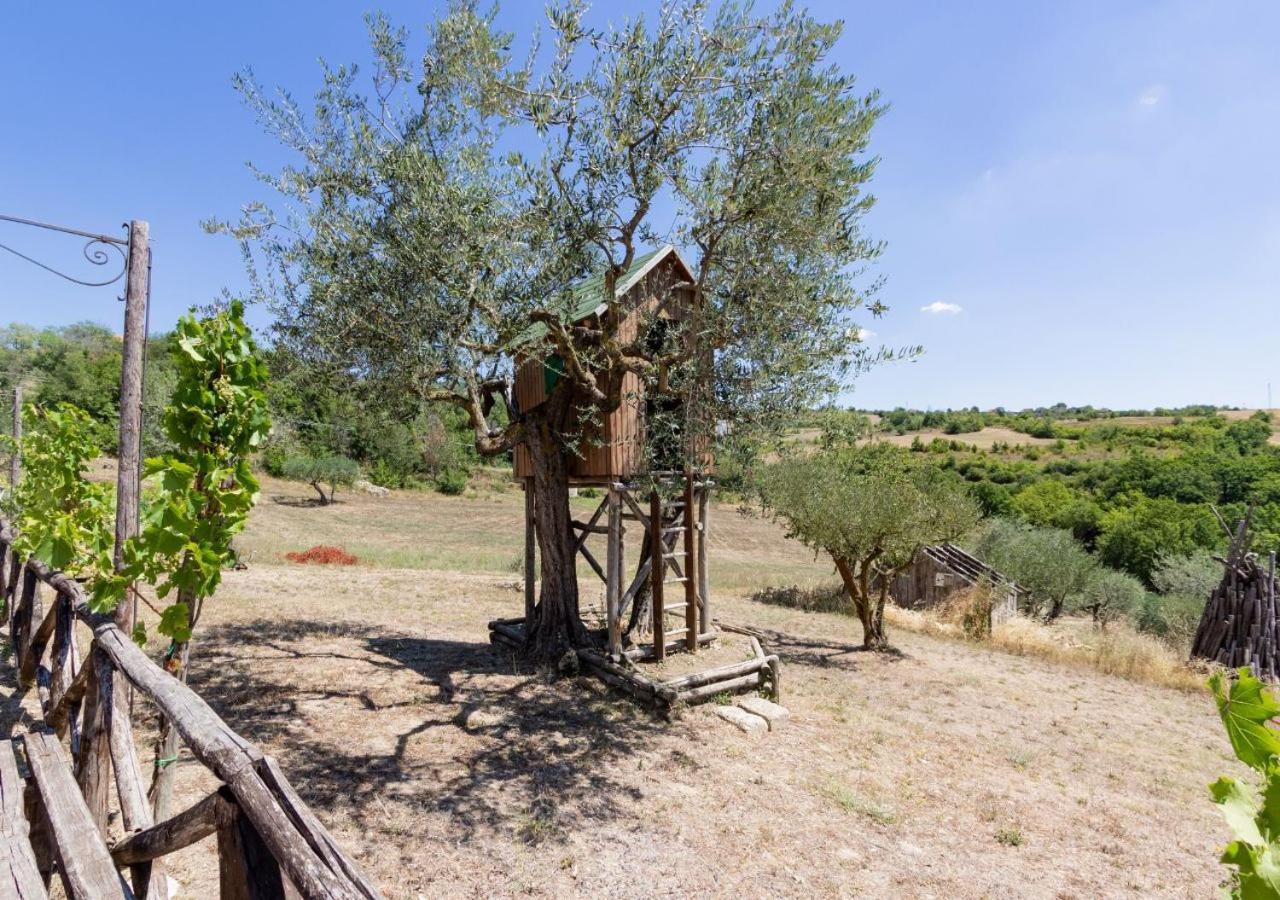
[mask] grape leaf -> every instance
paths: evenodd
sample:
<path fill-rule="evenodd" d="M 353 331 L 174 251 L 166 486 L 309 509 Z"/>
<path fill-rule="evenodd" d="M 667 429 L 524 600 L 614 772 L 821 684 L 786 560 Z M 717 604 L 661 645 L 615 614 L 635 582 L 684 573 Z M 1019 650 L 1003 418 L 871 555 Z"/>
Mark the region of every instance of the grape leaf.
<path fill-rule="evenodd" d="M 1280 755 L 1280 735 L 1265 724 L 1280 714 L 1280 703 L 1265 690 L 1261 682 L 1245 666 L 1238 671 L 1236 679 L 1224 690 L 1222 673 L 1216 673 L 1210 678 L 1209 683 L 1234 752 L 1241 761 L 1258 770 L 1265 771 L 1271 758 Z"/>

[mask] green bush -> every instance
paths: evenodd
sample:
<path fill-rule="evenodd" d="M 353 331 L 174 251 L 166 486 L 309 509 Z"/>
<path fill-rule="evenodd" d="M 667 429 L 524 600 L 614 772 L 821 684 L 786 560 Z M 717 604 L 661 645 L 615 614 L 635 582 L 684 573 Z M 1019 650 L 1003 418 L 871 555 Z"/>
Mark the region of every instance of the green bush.
<path fill-rule="evenodd" d="M 1147 593 L 1133 613 L 1135 627 L 1139 630 L 1159 637 L 1178 649 L 1188 649 L 1199 623 L 1207 598 L 1176 594 L 1166 595 Z"/>
<path fill-rule="evenodd" d="M 459 495 L 465 490 L 469 481 L 469 476 L 467 472 L 459 469 L 447 469 L 436 476 L 435 481 L 436 488 L 440 493 L 448 495 Z"/>

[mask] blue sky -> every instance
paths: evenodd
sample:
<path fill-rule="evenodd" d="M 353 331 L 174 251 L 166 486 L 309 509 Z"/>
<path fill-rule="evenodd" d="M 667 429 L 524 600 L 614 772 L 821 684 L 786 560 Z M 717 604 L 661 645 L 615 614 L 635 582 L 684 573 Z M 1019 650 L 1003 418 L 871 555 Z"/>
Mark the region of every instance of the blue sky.
<path fill-rule="evenodd" d="M 1280 154 L 1280 5 L 1273 2 L 1049 2 L 852 4 L 814 1 L 809 7 L 821 17 L 848 20 L 836 60 L 893 106 L 872 141 L 882 160 L 868 229 L 889 246 L 877 269 L 891 310 L 883 320 L 864 322 L 878 343 L 925 345 L 919 362 L 884 367 L 861 377 L 846 401 L 865 407 L 1029 406 L 1059 402 L 1129 407 L 1205 402 L 1262 406 L 1270 379 L 1280 397 Z M 249 159 L 269 167 L 283 159 L 229 87 L 232 73 L 250 64 L 265 84 L 282 84 L 304 99 L 318 83 L 318 60 L 359 61 L 365 57 L 364 10 L 382 8 L 398 22 L 421 29 L 433 3 L 228 2 L 217 4 L 11 4 L 0 19 L 0 212 L 112 233 L 131 216 L 150 220 L 155 253 L 153 327 L 165 328 L 188 306 L 245 284 L 238 250 L 228 239 L 204 235 L 200 219 L 234 216 L 242 203 L 263 194 L 244 166 Z M 75 288 L 0 252 L 0 320 L 53 324 L 89 319 L 118 325 L 116 290 Z M 79 244 L 0 224 L 0 241 L 82 273 Z M 524 33 L 541 19 L 541 4 L 507 4 L 502 19 Z M 596 20 L 619 14 L 625 5 L 597 4 Z"/>

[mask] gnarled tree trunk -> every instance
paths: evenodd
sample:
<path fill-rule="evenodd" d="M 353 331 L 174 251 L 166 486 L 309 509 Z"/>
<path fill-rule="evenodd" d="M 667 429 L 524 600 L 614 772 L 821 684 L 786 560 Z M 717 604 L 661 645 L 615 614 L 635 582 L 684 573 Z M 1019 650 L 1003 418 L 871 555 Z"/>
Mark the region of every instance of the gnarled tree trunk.
<path fill-rule="evenodd" d="M 883 650 L 889 647 L 884 627 L 884 610 L 888 589 L 887 584 L 882 582 L 878 597 L 872 599 L 870 586 L 871 570 L 870 564 L 864 561 L 859 567 L 859 571 L 856 575 L 848 560 L 842 557 L 834 557 L 835 564 L 862 625 L 863 631 L 863 645 L 866 650 Z"/>
<path fill-rule="evenodd" d="M 591 639 L 580 617 L 575 545 L 569 505 L 569 449 L 562 438 L 572 410 L 571 394 L 566 390 L 555 391 L 536 412 L 536 417 L 526 421 L 525 439 L 532 461 L 536 530 L 541 563 L 540 590 L 528 636 L 528 650 L 535 659 L 553 661 L 570 648 L 588 645 Z"/>

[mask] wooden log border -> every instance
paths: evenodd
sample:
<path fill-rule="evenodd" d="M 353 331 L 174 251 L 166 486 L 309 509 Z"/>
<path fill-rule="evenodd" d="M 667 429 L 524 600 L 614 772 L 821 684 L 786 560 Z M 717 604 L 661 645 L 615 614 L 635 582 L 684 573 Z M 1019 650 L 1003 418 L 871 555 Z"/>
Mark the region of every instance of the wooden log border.
<path fill-rule="evenodd" d="M 52 857 L 70 896 L 168 896 L 159 865 L 163 855 L 217 833 L 225 895 L 264 897 L 301 897 L 307 900 L 380 900 L 381 894 L 339 846 L 298 795 L 275 762 L 230 728 L 195 692 L 152 661 L 109 616 L 92 612 L 81 584 L 35 559 L 18 560 L 11 550 L 15 535 L 12 525 L 0 519 L 0 559 L 8 563 L 6 586 L 12 598 L 22 581 L 20 602 L 11 605 L 10 626 L 22 690 L 38 686 L 43 719 L 25 738 L 27 760 L 38 787 L 30 828 L 34 858 Z M 148 696 L 173 723 L 191 754 L 224 784 L 207 800 L 160 823 L 152 823 L 128 716 L 116 714 L 115 692 L 130 686 Z M 9 741 L 0 743 L 0 796 L 5 833 L 22 835 L 27 820 L 13 822 L 12 775 L 4 761 L 13 754 Z M 105 828 L 113 772 L 127 836 L 108 850 Z M 92 647 L 82 667 L 75 652 L 75 619 L 93 631 Z M 55 592 L 47 614 L 39 607 L 39 583 Z M 70 735 L 76 768 L 74 777 L 60 740 Z M 10 870 L 20 866 L 29 876 L 31 856 L 9 860 Z M 131 869 L 133 888 L 117 874 L 117 866 Z"/>
<path fill-rule="evenodd" d="M 722 694 L 762 689 L 775 701 L 780 699 L 780 663 L 777 655 L 766 653 L 758 639 L 751 635 L 752 656 L 746 660 L 696 672 L 666 681 L 656 681 L 634 667 L 634 661 L 648 661 L 656 658 L 650 648 L 633 648 L 623 653 L 620 661 L 614 661 L 606 654 L 590 648 L 577 648 L 576 653 L 581 672 L 593 676 L 630 697 L 643 706 L 666 716 L 681 707 L 699 704 Z M 492 620 L 488 624 L 491 642 L 517 652 L 525 646 L 523 619 L 508 618 Z M 709 642 L 718 636 L 715 632 L 699 635 L 699 642 Z M 683 640 L 668 645 L 667 650 L 673 653 L 685 646 Z"/>

